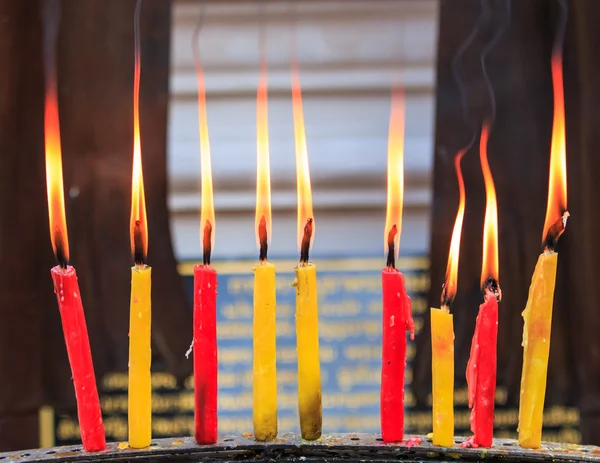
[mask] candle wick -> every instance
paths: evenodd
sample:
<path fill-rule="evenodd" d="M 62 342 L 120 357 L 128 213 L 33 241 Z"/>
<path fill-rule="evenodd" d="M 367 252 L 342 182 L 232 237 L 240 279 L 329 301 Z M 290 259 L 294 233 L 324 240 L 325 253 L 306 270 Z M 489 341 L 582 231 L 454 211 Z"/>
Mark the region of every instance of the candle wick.
<path fill-rule="evenodd" d="M 260 220 L 258 228 L 259 241 L 260 245 L 259 259 L 261 263 L 267 261 L 268 241 L 268 236 L 266 220 L 265 216 L 263 215 Z"/>
<path fill-rule="evenodd" d="M 310 244 L 312 236 L 313 228 L 313 219 L 308 217 L 306 224 L 304 228 L 304 232 L 302 240 L 301 247 L 300 264 L 308 264 L 309 260 L 309 256 Z"/>
<path fill-rule="evenodd" d="M 144 246 L 142 230 L 142 225 L 140 219 L 135 221 L 133 236 L 134 244 L 134 262 L 137 267 L 144 266 L 145 257 L 144 252 Z"/>
<path fill-rule="evenodd" d="M 484 296 L 484 301 L 486 301 L 493 297 L 499 302 L 502 300 L 502 291 L 497 280 L 493 277 L 489 277 L 484 283 L 482 287 L 482 291 Z"/>
<path fill-rule="evenodd" d="M 387 241 L 388 245 L 388 251 L 386 265 L 387 269 L 395 269 L 396 260 L 395 255 L 395 238 L 398 232 L 396 224 L 394 224 L 391 228 L 389 232 Z"/>
<path fill-rule="evenodd" d="M 558 240 L 562 234 L 566 230 L 567 221 L 570 215 L 568 211 L 565 211 L 562 216 L 555 221 L 548 229 L 543 245 L 544 251 L 548 253 L 554 252 L 554 249 L 557 244 Z"/>
<path fill-rule="evenodd" d="M 62 270 L 64 271 L 67 269 L 68 265 L 68 260 L 66 256 L 64 247 L 62 243 L 62 237 L 59 233 L 57 237 L 56 238 L 56 257 L 59 265 Z"/>
<path fill-rule="evenodd" d="M 211 241 L 212 235 L 212 225 L 209 220 L 206 220 L 204 228 L 203 239 L 203 265 L 210 265 L 211 261 L 211 257 L 212 245 Z"/>

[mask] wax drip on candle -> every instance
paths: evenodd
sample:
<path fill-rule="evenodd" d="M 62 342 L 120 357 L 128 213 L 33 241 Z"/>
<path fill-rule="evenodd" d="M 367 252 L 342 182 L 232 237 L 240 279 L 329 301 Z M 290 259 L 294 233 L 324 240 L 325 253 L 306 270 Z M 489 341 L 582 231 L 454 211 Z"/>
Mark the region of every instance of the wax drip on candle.
<path fill-rule="evenodd" d="M 267 262 L 268 240 L 268 236 L 266 220 L 265 216 L 262 216 L 259 224 L 258 231 L 259 236 L 260 248 L 259 258 L 260 262 Z"/>
<path fill-rule="evenodd" d="M 308 264 L 309 260 L 309 251 L 311 239 L 313 231 L 313 219 L 308 217 L 304 230 L 303 238 L 302 240 L 301 247 L 300 264 Z"/>
<path fill-rule="evenodd" d="M 394 224 L 390 230 L 388 234 L 388 252 L 386 266 L 389 270 L 395 268 L 395 236 L 397 235 L 398 231 L 396 224 Z"/>
<path fill-rule="evenodd" d="M 206 220 L 205 225 L 203 231 L 203 265 L 210 265 L 211 257 L 212 245 L 211 241 L 212 231 L 212 225 L 210 221 Z"/>

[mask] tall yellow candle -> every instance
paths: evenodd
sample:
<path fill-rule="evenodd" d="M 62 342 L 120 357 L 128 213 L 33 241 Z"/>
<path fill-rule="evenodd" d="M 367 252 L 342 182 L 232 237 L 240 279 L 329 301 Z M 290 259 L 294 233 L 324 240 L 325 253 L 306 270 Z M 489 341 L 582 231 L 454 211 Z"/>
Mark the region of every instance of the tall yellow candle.
<path fill-rule="evenodd" d="M 145 265 L 141 266 L 135 265 L 132 270 L 130 313 L 130 323 L 129 374 L 128 415 L 129 445 L 133 448 L 141 448 L 148 447 L 151 442 L 151 310 L 151 267 Z"/>
<path fill-rule="evenodd" d="M 533 275 L 526 307 L 523 313 L 524 322 L 523 343 L 524 353 L 520 395 L 519 420 L 519 445 L 525 448 L 539 448 L 541 444 L 544 402 L 550 345 L 553 300 L 558 257 L 557 253 L 551 251 L 540 255 Z"/>
<path fill-rule="evenodd" d="M 441 299 L 442 305 L 440 309 L 434 308 L 430 309 L 431 323 L 432 370 L 432 405 L 433 441 L 434 445 L 449 447 L 454 444 L 454 342 L 453 317 L 450 313 L 449 308 L 456 294 L 457 288 L 460 243 L 465 206 L 465 188 L 460 163 L 463 157 L 471 146 L 472 142 L 459 151 L 455 157 L 454 164 L 459 190 L 459 203 L 451 240 L 445 280 Z"/>
<path fill-rule="evenodd" d="M 316 267 L 309 260 L 309 252 L 314 237 L 315 225 L 313 219 L 312 197 L 306 140 L 298 63 L 295 51 L 293 49 L 291 66 L 292 82 L 292 98 L 296 162 L 298 213 L 298 243 L 300 250 L 300 264 L 295 268 L 296 278 L 294 285 L 296 289 L 296 324 L 298 367 L 298 400 L 301 434 L 303 439 L 316 440 L 321 436 L 322 428 L 321 382 L 320 371 Z"/>
<path fill-rule="evenodd" d="M 540 447 L 542 438 L 543 412 L 546 387 L 550 342 L 553 302 L 557 268 L 558 256 L 554 249 L 559 238 L 564 231 L 569 214 L 567 210 L 567 191 L 565 117 L 562 60 L 562 43 L 556 42 L 552 57 L 552 75 L 554 95 L 554 109 L 550 160 L 548 201 L 543 233 L 543 243 L 544 251 L 539 257 L 533 275 L 526 306 L 523 312 L 524 323 L 523 338 L 523 364 L 520 395 L 518 437 L 519 445 L 525 448 L 536 449 Z M 557 36 L 563 39 L 565 23 L 562 23 L 563 31 Z"/>
<path fill-rule="evenodd" d="M 275 266 L 267 261 L 268 242 L 271 235 L 271 201 L 268 125 L 267 82 L 266 52 L 263 29 L 261 29 L 260 37 L 261 53 L 261 62 L 257 98 L 257 176 L 256 199 L 256 222 L 257 240 L 260 251 L 259 257 L 260 263 L 254 269 L 254 293 L 253 360 L 253 419 L 255 439 L 261 441 L 273 440 L 277 435 L 277 388 L 276 365 L 276 287 Z"/>
<path fill-rule="evenodd" d="M 131 212 L 130 221 L 130 242 L 135 264 L 132 270 L 130 309 L 128 411 L 128 434 L 130 448 L 147 448 L 151 442 L 151 343 L 151 268 L 145 265 L 148 248 L 148 239 L 143 176 L 139 113 L 140 53 L 140 32 L 137 26 L 134 33 L 135 41 L 135 55 L 133 103 L 134 126 Z M 139 24 L 139 19 L 141 2 L 138 1 L 135 12 L 135 22 Z"/>
<path fill-rule="evenodd" d="M 453 315 L 443 309 L 431 308 L 432 375 L 433 427 L 433 444 L 438 446 L 449 447 L 454 444 L 454 405 L 453 401 L 454 385 L 454 346 Z"/>
<path fill-rule="evenodd" d="M 253 413 L 254 433 L 256 440 L 263 441 L 274 439 L 277 435 L 277 389 L 276 366 L 276 311 L 275 266 L 265 261 L 254 268 L 254 329 L 253 346 L 254 350 L 253 369 Z"/>
<path fill-rule="evenodd" d="M 295 268 L 296 276 L 295 286 L 296 290 L 296 326 L 298 361 L 298 400 L 301 434 L 303 439 L 312 440 L 318 439 L 321 435 L 322 423 L 322 408 L 318 324 L 318 312 L 316 267 L 312 264 L 300 265 Z"/>

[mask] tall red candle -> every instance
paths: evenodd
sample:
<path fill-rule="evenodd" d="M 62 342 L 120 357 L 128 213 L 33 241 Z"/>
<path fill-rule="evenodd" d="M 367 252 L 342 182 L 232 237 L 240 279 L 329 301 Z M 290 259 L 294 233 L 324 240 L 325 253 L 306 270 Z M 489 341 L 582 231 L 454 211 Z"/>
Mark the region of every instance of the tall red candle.
<path fill-rule="evenodd" d="M 75 269 L 71 265 L 64 268 L 57 266 L 51 269 L 51 275 L 53 280 L 61 317 L 65 341 L 72 374 L 78 410 L 78 416 L 83 447 L 87 451 L 100 451 L 106 447 L 105 434 L 92 359 L 85 318 Z"/>
<path fill-rule="evenodd" d="M 473 435 L 468 441 L 467 446 L 478 447 L 488 447 L 492 446 L 496 381 L 497 347 L 498 315 L 498 303 L 495 296 L 490 295 L 484 303 L 480 305 L 466 373 L 468 388 L 469 406 L 472 410 L 470 420 Z"/>
<path fill-rule="evenodd" d="M 68 357 L 70 363 L 76 398 L 79 423 L 84 451 L 100 451 L 106 447 L 104 429 L 85 318 L 75 269 L 68 265 L 69 257 L 69 249 L 65 210 L 61 144 L 57 94 L 57 82 L 55 58 L 55 45 L 58 28 L 57 16 L 50 14 L 44 24 L 46 29 L 44 47 L 45 85 L 45 108 L 44 119 L 45 157 L 50 236 L 54 253 L 58 261 L 59 265 L 50 270 L 59 307 Z"/>
<path fill-rule="evenodd" d="M 403 89 L 399 87 L 392 91 L 388 141 L 386 222 L 384 232 L 384 245 L 387 250 L 387 263 L 382 272 L 383 305 L 382 348 L 382 363 L 380 411 L 382 439 L 386 442 L 397 442 L 403 440 L 404 428 L 404 382 L 406 358 L 406 334 L 408 330 L 414 339 L 414 323 L 412 318 L 411 303 L 406 292 L 403 275 L 394 267 L 399 250 L 402 219 L 404 175 L 403 166 L 404 130 L 404 109 L 405 105 Z"/>
<path fill-rule="evenodd" d="M 487 122 L 482 127 L 480 142 L 480 160 L 486 191 L 486 204 L 483 237 L 483 254 L 481 276 L 481 285 L 484 297 L 484 303 L 480 305 L 471 347 L 470 357 L 467 366 L 466 375 L 468 386 L 469 406 L 471 410 L 470 422 L 473 435 L 462 444 L 463 447 L 490 447 L 493 441 L 494 407 L 496 383 L 498 308 L 498 303 L 501 299 L 501 291 L 498 281 L 499 270 L 498 247 L 498 225 L 496 193 L 487 155 L 487 145 L 490 128 Z"/>
<path fill-rule="evenodd" d="M 194 269 L 194 336 L 193 343 L 194 365 L 195 423 L 195 439 L 200 444 L 211 444 L 217 442 L 217 391 L 218 387 L 217 372 L 216 306 L 217 274 L 213 268 L 207 265 L 197 265 Z"/>
<path fill-rule="evenodd" d="M 217 405 L 218 383 L 216 315 L 217 272 L 210 266 L 211 253 L 215 235 L 215 223 L 210 146 L 208 130 L 204 76 L 198 48 L 198 34 L 201 29 L 197 28 L 193 39 L 192 46 L 196 69 L 198 88 L 198 110 L 201 168 L 201 215 L 200 219 L 203 253 L 203 265 L 199 265 L 194 268 L 194 323 L 193 353 L 194 357 L 195 439 L 200 444 L 214 444 L 217 440 Z"/>
<path fill-rule="evenodd" d="M 382 437 L 385 442 L 397 442 L 403 440 L 404 430 L 404 382 L 406 359 L 406 332 L 410 331 L 412 339 L 414 335 L 414 325 L 411 310 L 411 302 L 406 292 L 403 274 L 396 269 L 390 267 L 382 270 L 383 300 L 383 335 L 382 358 L 381 395 L 381 423 Z"/>

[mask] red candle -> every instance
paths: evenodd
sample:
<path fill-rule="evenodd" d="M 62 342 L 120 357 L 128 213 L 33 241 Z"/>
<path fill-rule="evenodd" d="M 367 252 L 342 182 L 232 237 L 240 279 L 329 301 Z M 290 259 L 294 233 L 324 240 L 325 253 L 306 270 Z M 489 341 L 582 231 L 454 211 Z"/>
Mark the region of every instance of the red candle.
<path fill-rule="evenodd" d="M 469 406 L 472 410 L 470 419 L 473 435 L 464 446 L 480 447 L 488 447 L 492 446 L 494 415 L 494 405 L 496 385 L 497 343 L 498 319 L 498 303 L 495 296 L 491 295 L 480 307 L 476 322 L 476 326 L 472 342 L 470 356 L 467 366 L 466 375 L 468 387 Z"/>
<path fill-rule="evenodd" d="M 382 437 L 385 442 L 398 442 L 403 440 L 404 428 L 404 382 L 406 358 L 406 332 L 410 331 L 412 340 L 414 336 L 414 323 L 412 318 L 411 303 L 406 291 L 403 274 L 396 269 L 390 267 L 382 270 L 383 300 L 383 335 L 382 358 L 381 397 L 381 423 Z"/>
<path fill-rule="evenodd" d="M 217 350 L 216 327 L 216 305 L 217 273 L 210 265 L 197 265 L 194 269 L 194 337 L 193 341 L 194 369 L 195 415 L 195 439 L 200 444 L 214 444 L 217 440 Z"/>
<path fill-rule="evenodd" d="M 55 60 L 54 52 L 57 29 L 50 31 L 49 39 L 45 44 L 45 103 L 44 124 L 45 158 L 50 235 L 53 249 L 59 265 L 51 269 L 51 273 L 57 298 L 75 391 L 82 444 L 85 451 L 100 451 L 106 447 L 105 436 L 86 323 L 75 269 L 68 265 L 69 257 L 69 249 L 65 207 L 63 178 Z"/>
<path fill-rule="evenodd" d="M 403 169 L 404 122 L 404 94 L 402 88 L 395 88 L 392 94 L 388 141 L 387 182 L 387 199 L 386 220 L 384 236 L 384 245 L 387 250 L 387 263 L 382 272 L 383 306 L 382 365 L 380 411 L 382 438 L 385 442 L 395 442 L 402 441 L 404 432 L 404 382 L 406 358 L 406 332 L 409 331 L 414 340 L 414 323 L 412 318 L 411 303 L 406 293 L 403 275 L 394 267 L 399 249 L 400 235 L 402 220 L 404 174 Z"/>
<path fill-rule="evenodd" d="M 484 296 L 484 303 L 480 305 L 471 347 L 470 357 L 467 366 L 466 374 L 468 386 L 469 406 L 471 410 L 471 429 L 474 434 L 461 445 L 465 447 L 488 447 L 492 446 L 494 415 L 494 406 L 496 383 L 497 345 L 498 315 L 498 302 L 501 298 L 501 292 L 498 280 L 499 271 L 498 248 L 498 226 L 496 193 L 487 155 L 487 145 L 489 134 L 489 125 L 486 121 L 482 127 L 480 142 L 480 160 L 486 191 L 486 204 L 483 237 L 483 254 L 481 276 L 481 283 Z"/>
<path fill-rule="evenodd" d="M 100 451 L 106 447 L 104 428 L 97 389 L 86 323 L 75 269 L 71 265 L 64 268 L 57 266 L 51 269 L 51 275 L 53 280 L 61 317 L 65 341 L 72 374 L 78 408 L 78 416 L 83 446 L 86 451 Z"/>

